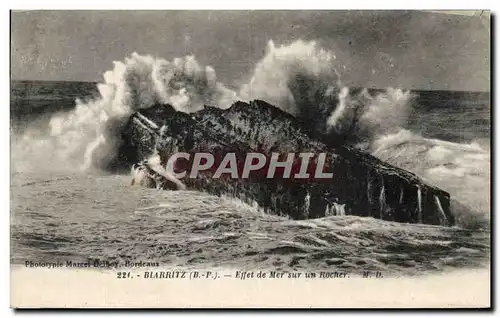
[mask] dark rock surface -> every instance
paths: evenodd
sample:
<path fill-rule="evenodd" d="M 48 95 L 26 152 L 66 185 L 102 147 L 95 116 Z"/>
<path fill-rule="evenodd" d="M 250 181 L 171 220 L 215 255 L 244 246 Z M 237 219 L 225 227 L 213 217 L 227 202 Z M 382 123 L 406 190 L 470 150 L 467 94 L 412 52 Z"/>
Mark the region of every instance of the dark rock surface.
<path fill-rule="evenodd" d="M 242 163 L 249 152 L 263 153 L 269 158 L 273 152 L 282 153 L 328 153 L 325 167 L 334 174 L 332 179 L 324 180 L 268 179 L 258 175 L 250 175 L 249 179 L 212 178 L 214 170 L 203 171 L 198 178 L 182 178 L 183 182 L 190 188 L 208 192 L 213 194 L 233 196 L 249 203 L 255 202 L 271 214 L 288 215 L 295 219 L 316 218 L 331 215 L 346 215 L 369 216 L 390 221 L 431 224 L 449 226 L 455 223 L 449 207 L 450 197 L 448 193 L 425 183 L 414 174 L 387 164 L 370 155 L 348 146 L 336 145 L 323 139 L 305 123 L 285 112 L 262 101 L 255 100 L 249 103 L 238 102 L 227 109 L 208 107 L 198 112 L 189 114 L 177 112 L 169 105 L 157 105 L 133 114 L 123 134 L 125 142 L 120 152 L 123 160 L 131 164 L 149 157 L 157 147 L 165 162 L 169 155 L 180 151 L 189 153 L 208 152 L 219 158 L 230 152 L 236 153 L 238 163 Z"/>

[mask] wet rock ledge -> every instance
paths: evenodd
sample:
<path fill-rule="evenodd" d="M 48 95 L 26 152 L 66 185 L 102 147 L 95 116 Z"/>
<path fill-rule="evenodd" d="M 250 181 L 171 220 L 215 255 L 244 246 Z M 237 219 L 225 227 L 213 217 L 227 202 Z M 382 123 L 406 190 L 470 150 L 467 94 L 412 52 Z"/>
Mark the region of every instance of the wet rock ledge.
<path fill-rule="evenodd" d="M 426 184 L 414 174 L 386 163 L 366 153 L 344 145 L 334 145 L 307 127 L 307 123 L 302 122 L 293 116 L 263 101 L 256 100 L 249 103 L 237 102 L 226 110 L 207 106 L 203 110 L 189 114 L 175 111 L 170 105 L 156 105 L 133 114 L 123 132 L 123 144 L 120 152 L 121 160 L 129 165 L 148 158 L 156 147 L 164 160 L 174 152 L 208 152 L 220 156 L 233 151 L 239 163 L 244 162 L 246 153 L 259 152 L 270 158 L 272 153 L 328 153 L 325 164 L 328 172 L 333 173 L 333 178 L 326 180 L 304 180 L 277 178 L 269 179 L 257 174 L 251 174 L 249 179 L 213 178 L 214 169 L 200 173 L 199 178 L 182 178 L 188 188 L 207 192 L 217 195 L 233 196 L 251 204 L 256 203 L 268 213 L 290 216 L 294 219 L 316 218 L 333 215 L 352 215 L 378 218 L 384 220 L 408 223 L 421 223 L 448 226 L 454 225 L 454 219 L 450 212 L 450 195 L 439 188 Z"/>

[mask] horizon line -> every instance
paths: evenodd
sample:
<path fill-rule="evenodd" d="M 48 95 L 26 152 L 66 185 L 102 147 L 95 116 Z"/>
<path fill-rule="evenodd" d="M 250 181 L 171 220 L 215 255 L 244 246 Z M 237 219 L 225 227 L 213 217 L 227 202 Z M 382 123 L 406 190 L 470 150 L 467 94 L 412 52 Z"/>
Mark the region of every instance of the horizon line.
<path fill-rule="evenodd" d="M 461 90 L 445 89 L 413 89 L 397 87 L 391 87 L 393 88 L 407 90 L 415 92 L 420 92 L 424 91 L 429 92 L 453 92 L 476 93 L 486 93 L 491 94 L 491 90 L 484 91 L 478 90 L 467 90 L 459 89 Z M 11 77 L 10 82 L 50 82 L 55 83 L 59 82 L 74 83 L 79 83 L 98 84 L 103 82 L 98 81 L 82 80 L 42 80 L 38 79 L 34 80 L 26 79 L 12 79 Z M 365 88 L 371 90 L 384 90 L 392 86 L 388 86 L 384 88 L 372 87 L 367 87 L 356 85 L 350 86 L 348 85 L 346 86 L 352 89 L 361 89 Z"/>

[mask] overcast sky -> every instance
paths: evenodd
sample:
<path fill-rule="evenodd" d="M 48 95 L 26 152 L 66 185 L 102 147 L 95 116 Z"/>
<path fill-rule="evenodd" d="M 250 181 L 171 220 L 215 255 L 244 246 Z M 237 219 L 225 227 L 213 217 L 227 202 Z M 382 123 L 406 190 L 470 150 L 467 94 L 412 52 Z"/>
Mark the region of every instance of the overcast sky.
<path fill-rule="evenodd" d="M 389 86 L 415 89 L 490 90 L 490 43 L 489 20 L 477 17 L 412 11 L 375 12 L 371 11 L 274 11 L 111 11 L 34 11 L 12 13 L 11 62 L 12 79 L 100 81 L 104 71 L 112 68 L 112 61 L 121 59 L 133 52 L 152 55 L 168 59 L 193 53 L 201 63 L 213 66 L 219 79 L 228 86 L 235 87 L 245 79 L 265 52 L 266 43 L 271 39 L 278 45 L 288 43 L 298 39 L 319 41 L 323 47 L 334 51 L 339 62 L 346 66 L 340 69 L 343 81 L 350 85 L 382 88 Z"/>

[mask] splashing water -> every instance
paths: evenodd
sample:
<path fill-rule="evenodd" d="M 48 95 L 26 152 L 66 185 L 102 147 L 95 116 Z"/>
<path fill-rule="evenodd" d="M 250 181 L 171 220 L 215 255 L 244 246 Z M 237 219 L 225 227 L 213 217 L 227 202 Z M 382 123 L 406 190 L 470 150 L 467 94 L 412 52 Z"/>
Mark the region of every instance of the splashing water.
<path fill-rule="evenodd" d="M 175 59 L 171 62 L 134 53 L 123 62 L 114 62 L 114 70 L 104 73 L 104 83 L 97 85 L 101 98 L 87 102 L 77 101 L 74 111 L 58 114 L 52 117 L 48 125 L 48 131 L 43 131 L 38 127 L 33 127 L 17 140 L 15 152 L 23 158 L 13 158 L 14 168 L 27 169 L 26 160 L 19 160 L 28 157 L 33 169 L 49 168 L 57 165 L 57 169 L 105 170 L 114 160 L 121 142 L 120 134 L 131 113 L 139 109 L 149 107 L 156 103 L 169 103 L 178 110 L 189 112 L 201 109 L 204 104 L 214 104 L 227 107 L 237 100 L 236 94 L 217 82 L 215 71 L 208 66 L 203 69 L 192 56 Z"/>
<path fill-rule="evenodd" d="M 425 138 L 406 130 L 401 130 L 396 133 L 378 136 L 370 146 L 369 151 L 377 157 L 389 163 L 410 171 L 418 175 L 426 181 L 439 187 L 450 193 L 452 197 L 452 208 L 458 223 L 466 227 L 476 226 L 480 223 L 482 228 L 489 223 L 490 215 L 490 194 L 488 190 L 490 186 L 490 153 L 487 147 L 476 142 L 466 143 L 457 143 L 434 139 Z"/>
<path fill-rule="evenodd" d="M 446 226 L 448 225 L 448 221 L 441 204 L 440 200 L 438 196 L 434 195 L 434 198 L 440 214 L 440 223 Z"/>
<path fill-rule="evenodd" d="M 422 223 L 422 217 L 423 219 L 422 212 L 422 197 L 421 188 L 422 187 L 418 186 L 417 194 L 418 206 L 418 222 L 421 223 Z"/>
<path fill-rule="evenodd" d="M 168 61 L 134 53 L 123 62 L 114 62 L 114 69 L 104 74 L 104 83 L 98 85 L 100 99 L 84 102 L 77 99 L 74 111 L 57 114 L 50 121 L 48 131 L 43 132 L 37 127 L 29 130 L 17 141 L 18 153 L 28 154 L 39 169 L 41 161 L 50 166 L 56 164 L 59 168 L 90 170 L 106 170 L 116 157 L 121 141 L 120 133 L 131 113 L 139 109 L 150 107 L 156 103 L 170 104 L 177 110 L 187 112 L 197 111 L 208 105 L 226 108 L 239 99 L 248 100 L 257 98 L 265 100 L 290 113 L 310 120 L 319 132 L 335 131 L 336 135 L 357 135 L 372 136 L 393 130 L 406 111 L 409 94 L 399 90 L 389 89 L 386 93 L 371 97 L 365 90 L 354 98 L 349 95 L 349 89 L 342 86 L 339 74 L 335 68 L 336 58 L 334 53 L 320 48 L 316 42 L 297 41 L 287 46 L 277 47 L 270 41 L 264 58 L 257 64 L 248 84 L 243 85 L 238 94 L 217 81 L 215 70 L 209 66 L 201 66 L 192 55 Z"/>
<path fill-rule="evenodd" d="M 269 41 L 265 57 L 257 63 L 249 83 L 242 86 L 239 94 L 246 99 L 262 99 L 294 115 L 303 117 L 311 111 L 323 107 L 329 107 L 336 104 L 336 95 L 340 86 L 340 77 L 335 67 L 336 58 L 334 53 L 320 48 L 316 42 L 304 42 L 300 40 L 286 46 L 276 47 L 273 41 Z"/>

